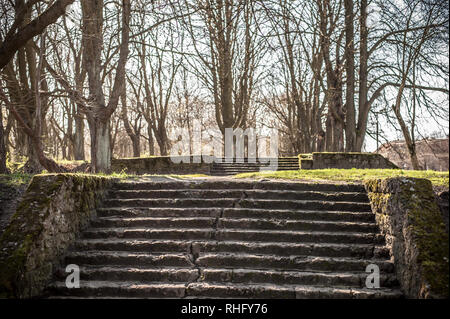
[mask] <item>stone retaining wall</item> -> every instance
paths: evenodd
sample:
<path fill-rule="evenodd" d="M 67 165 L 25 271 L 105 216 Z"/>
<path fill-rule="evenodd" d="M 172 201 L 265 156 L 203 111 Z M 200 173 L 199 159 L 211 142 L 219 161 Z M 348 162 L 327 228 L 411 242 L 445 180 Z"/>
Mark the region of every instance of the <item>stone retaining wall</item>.
<path fill-rule="evenodd" d="M 19 298 L 29 298 L 40 294 L 51 279 L 53 273 L 62 258 L 65 251 L 74 240 L 79 232 L 86 226 L 95 214 L 96 208 L 103 197 L 106 189 L 112 182 L 110 178 L 78 174 L 52 174 L 34 176 L 10 223 L 5 230 L 0 239 L 0 297 Z"/>
<path fill-rule="evenodd" d="M 399 168 L 379 154 L 367 153 L 354 153 L 334 152 L 336 153 L 328 152 L 321 152 L 319 153 L 312 153 L 312 169 L 328 169 L 332 168 L 339 169 L 349 169 L 353 168 L 362 169 L 386 169 Z"/>
<path fill-rule="evenodd" d="M 360 169 L 391 169 L 398 168 L 397 166 L 379 154 L 369 153 L 323 152 L 316 152 L 318 153 L 304 154 L 299 154 L 299 165 L 300 169 L 349 169 L 353 168 Z"/>
<path fill-rule="evenodd" d="M 386 241 L 394 261 L 398 280 L 406 297 L 411 298 L 448 298 L 449 284 L 449 237 L 429 180 L 413 178 L 388 178 L 390 179 L 365 181 L 365 186 L 368 193 L 373 211 L 376 215 L 376 220 L 382 232 L 386 237 Z"/>
<path fill-rule="evenodd" d="M 189 163 L 181 162 L 176 164 L 170 156 L 160 157 L 137 158 L 117 159 L 113 159 L 111 168 L 112 172 L 119 173 L 123 171 L 128 174 L 134 174 L 138 175 L 147 174 L 210 174 L 211 165 L 202 160 L 201 163 L 193 163 L 193 156 L 189 156 Z M 175 160 L 181 161 L 181 157 L 179 157 Z"/>

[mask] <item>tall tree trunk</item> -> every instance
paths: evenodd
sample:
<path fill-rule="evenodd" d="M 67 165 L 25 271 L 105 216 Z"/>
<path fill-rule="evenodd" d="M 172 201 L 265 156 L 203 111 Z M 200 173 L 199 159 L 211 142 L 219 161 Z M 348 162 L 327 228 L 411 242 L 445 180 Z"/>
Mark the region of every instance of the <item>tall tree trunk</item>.
<path fill-rule="evenodd" d="M 77 160 L 85 160 L 84 139 L 84 122 L 82 117 L 78 114 L 76 114 L 74 118 L 75 118 L 75 122 L 74 143 L 74 159 Z"/>
<path fill-rule="evenodd" d="M 35 139 L 29 136 L 27 136 L 27 161 L 25 164 L 23 169 L 25 173 L 32 174 L 41 173 L 44 168 L 40 163 L 38 153 L 35 145 L 34 144 Z"/>
<path fill-rule="evenodd" d="M 107 172 L 110 170 L 112 150 L 111 148 L 110 121 L 111 116 L 117 107 L 124 83 L 125 79 L 125 66 L 128 58 L 129 48 L 129 23 L 131 7 L 129 0 L 122 0 L 122 20 L 121 41 L 115 76 L 111 93 L 109 97 L 108 104 L 106 104 L 101 75 L 103 65 L 101 60 L 103 32 L 103 10 L 104 6 L 102 0 L 90 1 L 92 0 L 83 0 L 81 3 L 83 18 L 83 44 L 84 48 L 83 62 L 86 67 L 88 74 L 88 78 L 90 99 L 93 106 L 91 110 L 86 111 L 91 138 L 91 159 L 92 167 L 95 172 Z"/>
<path fill-rule="evenodd" d="M 93 118 L 91 117 L 88 121 L 90 131 L 91 139 L 91 163 L 95 172 L 101 172 L 108 173 L 111 165 L 111 149 L 110 126 L 110 120 L 103 121 L 98 118 Z"/>
<path fill-rule="evenodd" d="M 163 133 L 161 135 L 157 135 L 156 138 L 160 151 L 160 155 L 163 156 L 167 156 L 168 154 L 167 136 Z"/>
<path fill-rule="evenodd" d="M 355 105 L 354 101 L 355 95 L 355 82 L 354 75 L 355 71 L 354 54 L 354 29 L 353 24 L 354 20 L 353 5 L 353 0 L 344 0 L 345 10 L 345 31 L 346 35 L 345 58 L 345 65 L 347 78 L 346 81 L 346 92 L 345 115 L 345 128 L 346 144 L 345 149 L 347 152 L 351 151 L 355 151 L 356 134 L 355 111 Z"/>
<path fill-rule="evenodd" d="M 327 151 L 332 151 L 333 146 L 333 128 L 332 130 L 333 123 L 332 125 L 333 120 L 332 117 L 331 112 L 329 109 L 327 116 L 325 124 L 325 137 L 324 150 Z"/>
<path fill-rule="evenodd" d="M 360 5 L 360 47 L 359 70 L 359 94 L 358 121 L 356 133 L 356 143 L 354 151 L 359 152 L 362 150 L 366 133 L 368 116 L 370 107 L 368 100 L 368 40 L 367 17 L 367 0 L 361 0 Z"/>
<path fill-rule="evenodd" d="M 147 127 L 148 136 L 149 140 L 149 155 L 152 156 L 155 154 L 155 148 L 153 135 L 151 126 L 149 124 Z"/>
<path fill-rule="evenodd" d="M 133 144 L 133 156 L 139 158 L 141 156 L 140 153 L 140 142 L 139 137 L 135 136 L 137 137 L 132 140 Z"/>
<path fill-rule="evenodd" d="M 122 109 L 122 121 L 123 121 L 126 132 L 130 138 L 132 142 L 133 153 L 133 157 L 140 157 L 140 140 L 139 136 L 132 127 L 129 122 L 128 117 L 127 111 L 126 94 L 126 86 L 124 83 L 123 89 L 123 93 L 121 97 Z"/>
<path fill-rule="evenodd" d="M 3 121 L 2 107 L 0 104 L 0 174 L 5 174 L 9 173 L 6 164 L 6 151 L 4 134 Z"/>

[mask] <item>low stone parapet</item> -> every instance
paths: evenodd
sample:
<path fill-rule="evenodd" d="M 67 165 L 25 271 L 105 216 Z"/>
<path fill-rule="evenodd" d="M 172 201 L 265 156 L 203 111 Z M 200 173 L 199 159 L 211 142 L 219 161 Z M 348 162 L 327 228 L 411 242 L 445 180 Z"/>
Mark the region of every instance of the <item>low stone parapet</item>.
<path fill-rule="evenodd" d="M 189 156 L 182 161 L 182 157 L 174 158 L 167 156 L 160 156 L 156 157 L 129 158 L 121 159 L 112 159 L 111 171 L 117 173 L 124 172 L 128 174 L 134 174 L 138 175 L 149 174 L 210 174 L 211 164 L 200 157 L 197 157 L 201 160 L 199 161 L 193 157 L 195 156 Z"/>
<path fill-rule="evenodd" d="M 300 169 L 350 169 L 354 168 L 359 169 L 393 169 L 398 168 L 397 166 L 379 154 L 369 153 L 336 152 L 318 152 L 310 154 L 299 154 L 299 163 Z"/>

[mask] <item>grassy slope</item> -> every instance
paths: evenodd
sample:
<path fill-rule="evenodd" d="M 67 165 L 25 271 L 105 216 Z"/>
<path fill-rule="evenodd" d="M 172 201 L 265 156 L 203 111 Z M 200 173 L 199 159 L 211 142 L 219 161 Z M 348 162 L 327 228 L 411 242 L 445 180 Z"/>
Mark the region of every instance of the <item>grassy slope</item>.
<path fill-rule="evenodd" d="M 7 186 L 13 187 L 17 187 L 24 184 L 28 184 L 30 181 L 32 177 L 32 175 L 28 174 L 16 173 L 12 173 L 14 174 L 0 174 L 0 184 L 9 185 Z"/>
<path fill-rule="evenodd" d="M 449 172 L 427 171 L 417 171 L 393 169 L 324 169 L 320 170 L 304 170 L 286 171 L 246 173 L 236 175 L 235 178 L 263 178 L 284 179 L 307 180 L 317 180 L 355 182 L 360 182 L 366 179 L 397 177 L 406 177 L 425 178 L 430 180 L 436 186 L 440 186 L 449 187 Z"/>

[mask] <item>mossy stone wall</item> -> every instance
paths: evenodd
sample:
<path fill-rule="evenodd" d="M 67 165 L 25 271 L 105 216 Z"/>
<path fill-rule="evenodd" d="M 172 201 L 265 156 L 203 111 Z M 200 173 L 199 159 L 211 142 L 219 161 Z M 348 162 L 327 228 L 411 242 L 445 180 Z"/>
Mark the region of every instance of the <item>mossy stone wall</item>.
<path fill-rule="evenodd" d="M 434 195 L 431 182 L 425 179 L 411 178 L 390 178 L 386 179 L 370 180 L 365 182 L 365 186 L 368 193 L 372 209 L 376 216 L 376 220 L 385 236 L 394 261 L 398 280 L 406 297 L 413 298 L 448 298 L 449 294 L 449 238 L 445 226 L 443 218 Z"/>
<path fill-rule="evenodd" d="M 28 298 L 40 295 L 51 279 L 54 270 L 62 259 L 65 252 L 81 230 L 86 226 L 94 215 L 97 207 L 104 195 L 105 191 L 113 182 L 110 178 L 78 174 L 50 174 L 34 176 L 15 213 L 0 239 L 0 297 L 15 298 Z"/>
<path fill-rule="evenodd" d="M 353 168 L 360 169 L 387 169 L 398 168 L 395 165 L 379 154 L 369 153 L 336 152 L 321 152 L 317 153 L 313 153 L 312 156 L 313 163 L 311 169 L 349 169 Z"/>
<path fill-rule="evenodd" d="M 113 159 L 111 167 L 112 172 L 119 173 L 123 171 L 129 174 L 134 174 L 138 175 L 147 174 L 209 174 L 211 165 L 209 162 L 205 162 L 202 158 L 200 163 L 194 163 L 194 159 L 193 156 L 189 156 L 189 163 L 181 162 L 181 157 L 175 157 L 175 162 L 170 156 L 161 156 L 159 157 L 137 158 Z"/>

